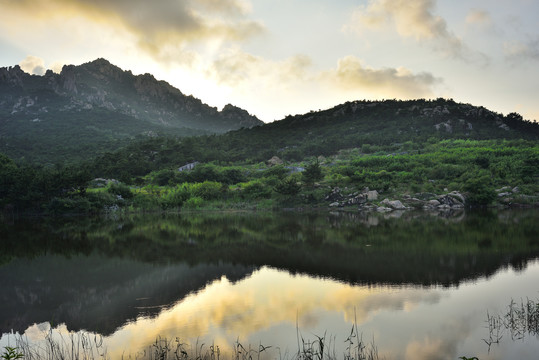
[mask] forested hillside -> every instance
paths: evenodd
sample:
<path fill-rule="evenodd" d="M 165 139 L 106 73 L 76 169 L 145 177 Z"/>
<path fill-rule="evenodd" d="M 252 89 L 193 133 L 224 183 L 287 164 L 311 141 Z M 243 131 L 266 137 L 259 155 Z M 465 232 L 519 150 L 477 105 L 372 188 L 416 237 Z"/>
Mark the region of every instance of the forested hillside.
<path fill-rule="evenodd" d="M 123 148 L 103 154 L 91 160 L 70 166 L 38 167 L 14 161 L 4 156 L 0 158 L 0 206 L 6 210 L 43 212 L 53 214 L 126 210 L 167 210 L 211 208 L 339 207 L 357 207 L 361 209 L 420 208 L 444 208 L 457 209 L 466 206 L 535 206 L 539 204 L 539 125 L 522 119 L 516 112 L 506 116 L 466 104 L 458 104 L 451 100 L 438 99 L 433 101 L 419 100 L 411 101 L 351 102 L 323 111 L 290 117 L 273 123 L 229 132 L 225 134 L 189 137 L 157 136 L 126 144 Z"/>
<path fill-rule="evenodd" d="M 356 148 L 366 154 L 373 154 L 380 150 L 408 151 L 421 149 L 426 143 L 434 143 L 444 139 L 463 139 L 476 140 L 499 139 L 521 139 L 539 141 L 539 124 L 523 120 L 516 112 L 505 116 L 491 112 L 487 109 L 466 104 L 459 104 L 451 100 L 439 99 L 434 101 L 419 100 L 411 101 L 401 101 L 391 100 L 379 102 L 357 101 L 343 104 L 327 110 L 289 117 L 279 121 L 250 129 L 243 129 L 216 136 L 202 136 L 194 138 L 178 139 L 167 137 L 154 138 L 132 144 L 119 151 L 101 156 L 89 166 L 96 175 L 118 177 L 124 174 L 139 176 L 158 169 L 179 166 L 192 161 L 207 162 L 211 161 L 225 164 L 236 163 L 253 163 L 266 161 L 275 156 L 290 162 L 302 161 L 308 157 L 336 154 L 340 150 Z"/>

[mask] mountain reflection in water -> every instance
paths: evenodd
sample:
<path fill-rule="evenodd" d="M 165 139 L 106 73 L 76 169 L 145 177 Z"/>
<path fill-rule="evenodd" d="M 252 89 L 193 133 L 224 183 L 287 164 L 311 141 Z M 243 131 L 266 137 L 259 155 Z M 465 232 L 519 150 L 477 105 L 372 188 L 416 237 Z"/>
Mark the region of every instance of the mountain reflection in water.
<path fill-rule="evenodd" d="M 457 352 L 482 328 L 486 309 L 506 306 L 512 296 L 539 297 L 538 286 L 505 278 L 537 276 L 538 239 L 537 235 L 537 211 L 472 213 L 456 218 L 441 218 L 418 213 L 404 214 L 399 220 L 382 216 L 339 213 L 186 214 L 163 216 L 137 216 L 118 219 L 72 219 L 1 224 L 0 282 L 6 286 L 1 294 L 0 321 L 2 333 L 36 331 L 32 324 L 50 321 L 67 327 L 63 331 L 83 329 L 105 335 L 110 353 L 136 350 L 159 336 L 190 339 L 204 338 L 229 347 L 238 337 L 252 343 L 294 348 L 297 325 L 309 334 L 329 333 L 340 338 L 340 345 L 350 331 L 350 325 L 357 323 L 365 333 L 376 337 L 378 345 L 392 358 L 405 358 L 406 354 L 432 356 L 434 351 L 456 357 L 465 354 Z M 403 330 L 407 327 L 417 329 L 414 340 Z M 508 344 L 501 348 L 504 352 L 514 346 Z"/>

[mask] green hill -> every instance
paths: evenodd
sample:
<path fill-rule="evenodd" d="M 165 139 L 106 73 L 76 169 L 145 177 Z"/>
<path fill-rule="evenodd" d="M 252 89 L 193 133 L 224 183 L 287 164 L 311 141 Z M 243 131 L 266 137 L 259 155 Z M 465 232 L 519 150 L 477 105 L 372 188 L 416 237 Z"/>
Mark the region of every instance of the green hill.
<path fill-rule="evenodd" d="M 90 166 L 101 176 L 118 176 L 123 173 L 139 176 L 158 169 L 179 166 L 191 161 L 229 163 L 252 163 L 263 162 L 275 156 L 286 162 L 298 162 L 310 157 L 329 156 L 347 149 L 357 149 L 364 154 L 373 154 L 382 149 L 390 153 L 417 151 L 427 144 L 449 139 L 486 140 L 512 140 L 519 139 L 535 141 L 539 140 L 539 124 L 523 120 L 518 114 L 514 113 L 504 116 L 480 107 L 457 103 L 451 100 L 439 99 L 433 101 L 421 100 L 401 101 L 391 100 L 376 102 L 362 101 L 348 102 L 327 110 L 289 117 L 282 120 L 249 129 L 241 129 L 224 134 L 181 139 L 167 138 L 155 138 L 133 143 L 118 151 L 100 157 Z"/>

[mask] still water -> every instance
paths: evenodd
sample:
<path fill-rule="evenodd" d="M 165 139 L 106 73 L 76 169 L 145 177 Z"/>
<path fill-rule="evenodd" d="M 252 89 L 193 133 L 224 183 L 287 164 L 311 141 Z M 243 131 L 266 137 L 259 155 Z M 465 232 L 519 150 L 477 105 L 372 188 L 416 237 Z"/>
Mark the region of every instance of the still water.
<path fill-rule="evenodd" d="M 174 350 L 179 346 L 192 356 L 207 355 L 219 348 L 221 358 L 231 358 L 252 348 L 253 358 L 292 359 L 304 348 L 319 352 L 319 339 L 323 339 L 325 355 L 342 360 L 362 341 L 366 349 L 375 349 L 381 359 L 455 359 L 464 356 L 486 359 L 536 359 L 539 352 L 539 212 L 533 210 L 451 214 L 399 213 L 389 215 L 337 213 L 219 213 L 121 217 L 102 219 L 64 219 L 3 222 L 0 226 L 0 314 L 0 350 L 9 345 L 49 351 L 50 342 L 69 347 L 73 340 L 95 343 L 95 358 L 147 358 L 166 341 Z"/>

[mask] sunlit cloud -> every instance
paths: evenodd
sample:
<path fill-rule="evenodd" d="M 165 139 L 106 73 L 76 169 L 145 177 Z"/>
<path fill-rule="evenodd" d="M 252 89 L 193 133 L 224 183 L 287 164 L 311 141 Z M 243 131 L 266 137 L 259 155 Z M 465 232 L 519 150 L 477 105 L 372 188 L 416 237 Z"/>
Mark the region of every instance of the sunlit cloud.
<path fill-rule="evenodd" d="M 140 0 L 25 0 L 16 1 L 0 0 L 0 5 L 4 11 L 17 11 L 19 16 L 50 22 L 77 17 L 110 27 L 112 31 L 125 31 L 134 36 L 137 46 L 152 56 L 161 60 L 184 62 L 190 63 L 193 53 L 185 49 L 190 45 L 206 42 L 244 41 L 265 31 L 263 25 L 246 17 L 250 9 L 250 4 L 243 0 L 205 0 L 201 1 L 189 0 L 166 0 L 155 2 Z"/>
<path fill-rule="evenodd" d="M 353 56 L 347 56 L 338 61 L 337 68 L 325 74 L 326 78 L 337 87 L 344 90 L 353 91 L 362 91 L 372 96 L 384 97 L 393 98 L 391 97 L 407 98 L 430 97 L 434 95 L 434 87 L 442 83 L 442 79 L 438 78 L 427 72 L 422 72 L 415 74 L 403 67 L 395 68 L 383 68 L 377 69 L 362 65 L 361 60 Z"/>
<path fill-rule="evenodd" d="M 463 319 L 456 320 L 447 323 L 440 331 L 441 335 L 440 338 L 436 338 L 428 336 L 421 340 L 412 341 L 407 345 L 405 353 L 405 360 L 432 360 L 457 358 L 458 355 L 457 350 L 459 348 L 459 344 L 465 341 L 470 332 L 469 320 Z"/>
<path fill-rule="evenodd" d="M 49 69 L 56 73 L 60 73 L 62 69 L 65 64 L 62 62 L 56 61 L 49 65 L 46 65 L 44 59 L 31 55 L 29 55 L 19 63 L 19 65 L 23 71 L 29 74 L 34 75 L 38 75 L 42 76 Z"/>
<path fill-rule="evenodd" d="M 233 284 L 224 278 L 208 285 L 205 289 L 184 299 L 171 309 L 164 311 L 155 319 L 141 319 L 126 325 L 108 340 L 109 345 L 120 352 L 125 348 L 135 349 L 142 344 L 151 343 L 158 336 L 169 338 L 186 336 L 177 330 L 182 329 L 193 339 L 208 337 L 212 339 L 223 339 L 225 345 L 233 343 L 236 338 L 245 339 L 255 332 L 285 324 L 293 334 L 297 323 L 300 328 L 307 330 L 318 325 L 320 310 L 341 312 L 349 325 L 355 322 L 360 325 L 382 310 L 406 309 L 421 303 L 435 303 L 440 301 L 442 295 L 435 291 L 431 292 L 415 289 L 402 289 L 389 295 L 381 289 L 353 286 L 332 281 L 327 281 L 322 288 L 319 280 L 305 276 L 297 276 L 291 277 L 285 272 L 269 269 L 263 269 L 254 273 L 252 277 Z M 200 308 L 205 310 L 204 317 L 199 314 Z M 279 290 L 275 292 L 275 284 L 279 284 Z"/>
<path fill-rule="evenodd" d="M 281 61 L 273 61 L 238 50 L 224 52 L 212 65 L 208 73 L 221 83 L 230 86 L 238 86 L 251 81 L 264 82 L 267 86 L 276 87 L 293 87 L 295 83 L 308 82 L 313 81 L 331 86 L 335 89 L 346 91 L 361 91 L 367 96 L 377 96 L 413 98 L 433 96 L 435 86 L 443 83 L 442 79 L 436 77 L 429 73 L 423 72 L 415 74 L 403 67 L 395 68 L 374 68 L 363 65 L 359 59 L 353 56 L 347 56 L 339 60 L 335 69 L 324 71 L 315 70 L 310 57 L 303 55 L 297 55 Z"/>
<path fill-rule="evenodd" d="M 406 38 L 412 38 L 421 43 L 425 43 L 438 52 L 446 56 L 467 60 L 477 60 L 478 54 L 474 54 L 463 42 L 463 41 L 448 29 L 447 22 L 440 16 L 434 14 L 436 0 L 370 0 L 368 6 L 360 6 L 353 14 L 350 21 L 344 29 L 361 33 L 366 29 L 371 30 L 382 30 L 393 26 L 400 36 Z M 481 61 L 485 61 L 483 54 Z"/>
<path fill-rule="evenodd" d="M 220 83 L 230 86 L 236 86 L 243 82 L 255 81 L 259 82 L 263 81 L 272 86 L 279 86 L 298 81 L 305 80 L 308 76 L 309 69 L 312 64 L 311 59 L 304 55 L 298 55 L 279 61 L 266 60 L 262 57 L 243 52 L 239 49 L 229 49 L 218 56 L 207 72 L 209 76 L 213 77 Z"/>
<path fill-rule="evenodd" d="M 47 67 L 51 70 L 56 73 L 60 73 L 62 69 L 65 64 L 59 61 L 55 61 L 57 62 L 54 62 L 50 65 Z"/>
<path fill-rule="evenodd" d="M 45 64 L 44 60 L 38 57 L 29 55 L 19 63 L 19 65 L 23 71 L 33 75 L 44 75 L 46 70 Z"/>

